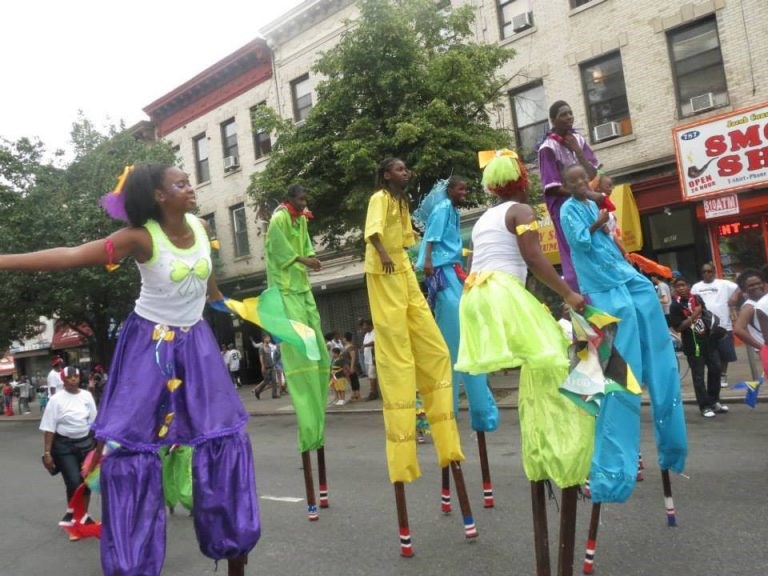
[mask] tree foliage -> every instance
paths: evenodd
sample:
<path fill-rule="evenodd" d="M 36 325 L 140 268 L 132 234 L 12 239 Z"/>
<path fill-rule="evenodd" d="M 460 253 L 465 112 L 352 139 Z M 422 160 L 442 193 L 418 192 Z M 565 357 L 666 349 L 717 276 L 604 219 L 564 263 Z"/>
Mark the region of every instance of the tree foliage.
<path fill-rule="evenodd" d="M 125 165 L 145 161 L 174 162 L 173 152 L 166 143 L 156 142 L 150 144 L 138 140 L 122 127 L 109 126 L 103 134 L 81 116 L 72 128 L 75 159 L 63 170 L 42 162 L 43 145 L 29 151 L 26 141 L 0 147 L 0 160 L 7 155 L 9 161 L 0 163 L 2 178 L 16 182 L 10 189 L 0 188 L 0 196 L 9 202 L 0 201 L 0 217 L 4 223 L 0 251 L 16 253 L 62 246 L 74 246 L 107 236 L 125 224 L 109 219 L 98 204 L 99 197 L 113 188 Z M 37 328 L 39 316 L 56 317 L 78 330 L 84 323 L 94 332 L 92 340 L 97 360 L 108 363 L 115 340 L 118 325 L 131 309 L 138 292 L 139 280 L 136 268 L 126 264 L 111 274 L 103 268 L 85 268 L 53 273 L 18 274 L 2 273 L 0 296 L 7 307 L 0 309 L 0 346 Z"/>
<path fill-rule="evenodd" d="M 413 198 L 427 193 L 436 180 L 455 173 L 479 180 L 476 151 L 508 145 L 509 132 L 490 127 L 488 110 L 498 103 L 506 80 L 498 76 L 499 67 L 513 56 L 512 51 L 495 45 L 474 44 L 470 27 L 475 16 L 469 5 L 450 11 L 436 10 L 433 0 L 361 0 L 359 18 L 352 23 L 340 42 L 321 57 L 313 71 L 325 78 L 316 86 L 317 102 L 303 125 L 297 126 L 262 107 L 255 112 L 255 129 L 277 132 L 271 159 L 264 171 L 253 176 L 250 192 L 262 206 L 273 207 L 290 183 L 301 183 L 309 189 L 316 218 L 314 232 L 324 235 L 327 245 L 336 246 L 347 231 L 361 227 L 369 195 L 374 191 L 376 169 L 380 161 L 389 156 L 401 157 L 413 171 L 411 190 Z"/>

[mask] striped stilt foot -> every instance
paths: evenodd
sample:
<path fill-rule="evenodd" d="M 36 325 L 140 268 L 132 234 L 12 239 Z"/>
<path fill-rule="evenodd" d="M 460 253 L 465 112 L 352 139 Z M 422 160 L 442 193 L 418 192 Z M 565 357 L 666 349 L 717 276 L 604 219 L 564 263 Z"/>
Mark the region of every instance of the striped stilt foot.
<path fill-rule="evenodd" d="M 406 557 L 412 557 L 414 553 L 413 550 L 411 537 L 409 528 L 400 528 L 400 552 L 401 556 Z"/>
<path fill-rule="evenodd" d="M 672 497 L 670 496 L 664 498 L 667 518 L 667 523 L 668 527 L 677 527 L 676 518 L 676 513 Z"/>
<path fill-rule="evenodd" d="M 320 508 L 329 508 L 328 492 L 327 485 L 323 484 L 319 484 L 319 502 Z"/>
<path fill-rule="evenodd" d="M 308 505 L 308 520 L 311 521 L 317 521 L 319 518 L 317 507 L 315 504 L 312 504 Z"/>
<path fill-rule="evenodd" d="M 466 516 L 463 518 L 464 526 L 465 538 L 470 539 L 477 538 L 478 532 L 472 516 Z"/>
<path fill-rule="evenodd" d="M 444 514 L 448 514 L 452 511 L 450 490 L 442 489 L 441 492 L 441 510 Z"/>
<path fill-rule="evenodd" d="M 583 566 L 583 574 L 593 574 L 594 568 L 594 561 L 596 545 L 596 541 L 591 539 L 587 541 L 586 545 L 585 556 Z"/>
<path fill-rule="evenodd" d="M 493 488 L 491 482 L 483 482 L 483 500 L 485 508 L 493 508 L 495 504 L 494 501 Z"/>

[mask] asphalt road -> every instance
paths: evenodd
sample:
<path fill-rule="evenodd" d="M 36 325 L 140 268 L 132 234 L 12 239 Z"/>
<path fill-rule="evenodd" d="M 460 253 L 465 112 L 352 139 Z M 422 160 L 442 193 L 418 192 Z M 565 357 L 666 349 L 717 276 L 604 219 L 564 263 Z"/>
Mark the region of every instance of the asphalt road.
<path fill-rule="evenodd" d="M 439 506 L 440 477 L 431 443 L 419 447 L 424 476 L 406 488 L 415 555 L 412 559 L 400 558 L 394 499 L 385 464 L 381 414 L 330 414 L 327 427 L 327 459 L 331 508 L 321 511 L 320 522 L 307 522 L 300 459 L 296 452 L 294 419 L 289 415 L 252 418 L 249 428 L 254 445 L 263 529 L 262 539 L 250 556 L 248 575 L 384 576 L 388 575 L 419 576 L 465 574 L 534 575 L 530 491 L 520 463 L 517 411 L 504 409 L 500 431 L 486 435 L 497 507 L 484 510 L 475 437 L 468 430 L 466 414 L 462 414 L 461 430 L 467 461 L 463 467 L 480 536 L 476 541 L 465 541 L 456 497 L 452 515 L 442 515 Z M 671 477 L 679 527 L 667 529 L 661 485 L 647 410 L 644 414 L 643 448 L 647 475 L 627 504 L 604 506 L 597 548 L 596 575 L 715 576 L 760 576 L 768 574 L 768 506 L 765 487 L 768 470 L 768 405 L 762 403 L 754 410 L 733 404 L 731 414 L 704 421 L 694 407 L 687 407 L 690 453 L 686 477 Z M 40 466 L 41 437 L 35 421 L 0 422 L 0 482 L 2 486 L 2 521 L 0 525 L 0 576 L 101 575 L 97 541 L 70 542 L 56 524 L 63 512 L 64 492 L 60 477 L 50 477 Z M 215 565 L 198 552 L 190 517 L 179 513 L 169 518 L 165 575 L 214 575 Z M 579 502 L 575 574 L 579 574 L 591 507 Z M 554 501 L 550 501 L 548 518 L 553 569 L 556 564 L 558 515 Z M 226 574 L 226 563 L 221 563 L 217 574 Z M 299 502 L 280 500 L 295 497 Z"/>

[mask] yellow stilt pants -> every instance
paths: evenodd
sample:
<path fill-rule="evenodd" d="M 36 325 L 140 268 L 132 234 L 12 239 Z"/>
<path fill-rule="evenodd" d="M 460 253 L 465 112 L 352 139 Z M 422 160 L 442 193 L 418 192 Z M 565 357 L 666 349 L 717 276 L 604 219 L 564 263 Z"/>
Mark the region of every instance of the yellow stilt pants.
<path fill-rule="evenodd" d="M 367 286 L 375 333 L 375 357 L 379 386 L 383 401 L 388 469 L 391 482 L 410 482 L 421 476 L 416 454 L 416 389 L 420 392 L 437 453 L 440 467 L 448 466 L 450 462 L 464 460 L 453 408 L 451 363 L 448 349 L 418 285 L 414 272 L 410 269 L 404 272 L 389 274 L 366 274 Z"/>

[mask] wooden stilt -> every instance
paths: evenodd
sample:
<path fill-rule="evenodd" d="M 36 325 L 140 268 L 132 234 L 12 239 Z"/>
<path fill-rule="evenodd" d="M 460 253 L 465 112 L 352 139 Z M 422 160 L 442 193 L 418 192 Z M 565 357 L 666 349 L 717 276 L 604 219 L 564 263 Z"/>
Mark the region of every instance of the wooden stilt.
<path fill-rule="evenodd" d="M 668 470 L 662 470 L 662 478 L 665 504 L 667 519 L 667 524 L 669 527 L 673 527 L 677 526 L 676 519 L 676 513 L 672 496 L 671 484 Z"/>
<path fill-rule="evenodd" d="M 453 476 L 460 507 L 463 519 L 465 535 L 466 538 L 475 538 L 479 535 L 473 518 L 464 480 L 463 473 L 459 462 L 451 461 L 450 465 Z"/>
<path fill-rule="evenodd" d="M 534 530 L 534 545 L 536 564 L 536 576 L 551 576 L 551 572 L 549 554 L 549 546 L 546 507 L 545 485 L 544 481 L 531 481 L 531 496 Z"/>
<path fill-rule="evenodd" d="M 397 512 L 400 541 L 400 555 L 406 557 L 412 557 L 414 553 L 410 533 L 404 486 L 403 482 L 395 482 L 394 486 Z"/>
<path fill-rule="evenodd" d="M 317 449 L 318 473 L 319 479 L 319 502 L 320 508 L 328 508 L 329 506 L 325 459 L 324 450 L 324 446 Z"/>
<path fill-rule="evenodd" d="M 315 498 L 313 482 L 311 460 L 309 451 L 305 451 L 301 453 L 304 476 L 308 510 L 308 521 L 316 521 L 319 519 L 317 509 Z"/>
<path fill-rule="evenodd" d="M 485 508 L 493 508 L 495 504 L 491 479 L 485 438 L 485 432 L 477 432 L 477 437 L 482 478 L 483 488 L 483 500 Z"/>
<path fill-rule="evenodd" d="M 452 511 L 450 488 L 450 474 L 449 467 L 446 466 L 441 469 L 442 480 L 441 489 L 441 509 L 443 513 L 447 514 Z"/>
<path fill-rule="evenodd" d="M 588 539 L 586 544 L 585 557 L 583 565 L 583 573 L 588 575 L 593 573 L 594 569 L 594 562 L 596 547 L 596 541 L 598 532 L 601 510 L 601 503 L 593 503 L 592 507 L 591 516 L 588 534 Z"/>
<path fill-rule="evenodd" d="M 232 559 L 228 559 L 228 576 L 245 576 L 245 566 L 247 563 L 247 555 L 245 555 Z"/>
<path fill-rule="evenodd" d="M 562 490 L 562 500 L 560 514 L 559 549 L 558 560 L 558 576 L 573 576 L 573 571 L 575 540 L 575 533 L 576 515 L 578 495 L 578 486 L 571 486 Z"/>

